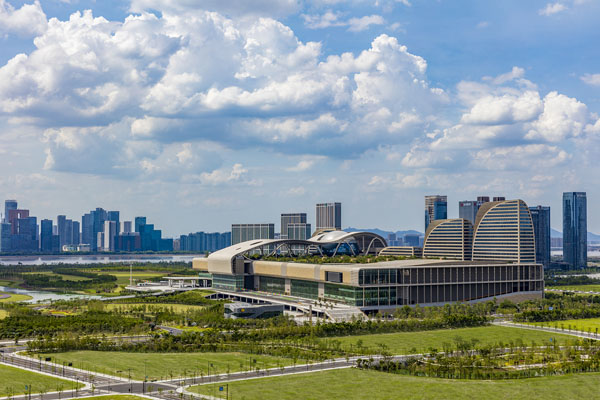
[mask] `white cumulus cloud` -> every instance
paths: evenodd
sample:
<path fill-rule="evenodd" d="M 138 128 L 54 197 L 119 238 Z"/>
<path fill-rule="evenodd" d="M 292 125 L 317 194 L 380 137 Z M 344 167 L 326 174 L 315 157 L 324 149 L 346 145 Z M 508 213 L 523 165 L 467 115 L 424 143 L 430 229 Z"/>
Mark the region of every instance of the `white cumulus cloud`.
<path fill-rule="evenodd" d="M 18 10 L 5 0 L 0 0 L 0 33 L 11 34 L 27 37 L 35 36 L 43 33 L 47 27 L 47 19 L 45 14 L 39 1 L 37 0 L 30 4 L 23 4 Z"/>

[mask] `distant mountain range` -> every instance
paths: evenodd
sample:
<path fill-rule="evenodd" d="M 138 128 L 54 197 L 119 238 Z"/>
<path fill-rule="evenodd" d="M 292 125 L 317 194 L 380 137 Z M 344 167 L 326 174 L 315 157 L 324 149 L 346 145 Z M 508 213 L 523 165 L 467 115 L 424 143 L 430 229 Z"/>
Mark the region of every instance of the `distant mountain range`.
<path fill-rule="evenodd" d="M 600 235 L 590 232 L 587 233 L 587 238 L 588 242 L 600 242 Z M 558 231 L 555 229 L 551 229 L 551 237 L 554 238 L 562 238 L 562 232 Z"/>
<path fill-rule="evenodd" d="M 379 235 L 387 239 L 389 234 L 394 233 L 400 238 L 407 234 L 418 234 L 422 237 L 424 234 L 415 230 L 397 231 L 395 232 L 391 231 L 387 231 L 375 228 L 363 228 L 365 229 L 357 228 L 350 227 L 343 230 L 350 232 L 359 231 L 364 231 L 374 233 Z M 600 235 L 590 232 L 588 232 L 587 240 L 591 242 L 600 242 Z M 562 238 L 562 232 L 556 230 L 552 228 L 551 231 L 551 238 Z"/>
<path fill-rule="evenodd" d="M 388 235 L 394 233 L 400 238 L 407 234 L 417 234 L 423 236 L 424 234 L 415 230 L 397 231 L 396 232 L 392 231 L 388 231 L 382 230 L 375 228 L 363 228 L 365 229 L 349 227 L 342 230 L 349 232 L 361 231 L 374 233 L 379 235 L 386 239 L 387 239 Z"/>

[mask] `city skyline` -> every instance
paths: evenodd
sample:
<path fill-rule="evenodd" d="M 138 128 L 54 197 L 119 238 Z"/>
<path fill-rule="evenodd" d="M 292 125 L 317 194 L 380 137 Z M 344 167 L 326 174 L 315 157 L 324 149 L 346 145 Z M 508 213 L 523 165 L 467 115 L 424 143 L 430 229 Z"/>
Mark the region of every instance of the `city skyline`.
<path fill-rule="evenodd" d="M 448 217 L 458 217 L 458 202 L 486 193 L 551 206 L 553 228 L 560 230 L 561 192 L 586 191 L 592 205 L 600 190 L 589 177 L 598 176 L 600 143 L 600 72 L 595 47 L 600 35 L 595 26 L 600 4 L 588 1 L 482 3 L 478 2 L 400 1 L 257 1 L 251 8 L 244 2 L 202 2 L 202 10 L 192 2 L 141 0 L 120 3 L 83 0 L 73 2 L 10 0 L 0 2 L 0 127 L 0 182 L 3 198 L 16 198 L 36 212 L 39 220 L 64 215 L 74 220 L 92 207 L 119 210 L 130 218 L 145 214 L 170 237 L 199 230 L 222 231 L 251 212 L 254 221 L 277 221 L 277 215 L 291 209 L 303 212 L 314 222 L 312 205 L 323 200 L 344 202 L 344 226 L 423 230 L 422 197 L 435 192 L 448 195 Z M 600 232 L 600 215 L 589 212 L 588 229 Z"/>

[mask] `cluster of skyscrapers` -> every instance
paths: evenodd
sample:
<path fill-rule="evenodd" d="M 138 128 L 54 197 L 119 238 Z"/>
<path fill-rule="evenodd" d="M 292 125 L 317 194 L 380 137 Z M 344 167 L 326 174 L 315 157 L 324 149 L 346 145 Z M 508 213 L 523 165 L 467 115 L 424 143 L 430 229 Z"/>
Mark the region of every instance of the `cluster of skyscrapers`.
<path fill-rule="evenodd" d="M 550 207 L 541 205 L 530 207 L 520 200 L 506 201 L 504 197 L 492 197 L 482 196 L 474 200 L 459 201 L 459 219 L 447 219 L 447 196 L 439 195 L 425 196 L 425 235 L 423 255 L 431 257 L 440 254 L 463 260 L 478 260 L 485 259 L 484 255 L 495 251 L 494 258 L 503 257 L 508 261 L 528 262 L 533 261 L 543 264 L 545 268 L 550 267 L 551 257 L 551 240 Z M 563 197 L 563 262 L 572 268 L 587 267 L 587 215 L 586 192 L 564 192 Z M 454 237 L 453 241 L 448 242 L 448 237 Z M 523 249 L 531 248 L 531 254 Z M 515 259 L 517 253 L 522 260 Z"/>
<path fill-rule="evenodd" d="M 281 227 L 280 233 L 275 233 L 275 223 L 232 224 L 231 239 L 231 245 L 251 240 L 262 239 L 275 239 L 308 240 L 313 234 L 311 224 L 307 222 L 307 213 L 285 213 L 281 214 Z M 318 203 L 316 206 L 316 232 L 327 230 L 341 230 L 341 203 L 337 202 L 331 203 Z"/>
<path fill-rule="evenodd" d="M 30 215 L 29 209 L 19 209 L 17 200 L 5 200 L 4 218 L 0 224 L 0 252 L 29 253 L 37 252 L 52 253 L 63 251 L 80 251 L 103 252 L 132 251 L 173 251 L 173 239 L 162 239 L 162 232 L 154 228 L 154 224 L 148 224 L 145 217 L 136 217 L 134 223 L 130 221 L 120 221 L 120 211 L 107 211 L 101 208 L 97 208 L 82 216 L 81 222 L 69 219 L 64 215 L 58 215 L 55 225 L 51 219 L 42 219 L 38 228 L 37 218 Z"/>

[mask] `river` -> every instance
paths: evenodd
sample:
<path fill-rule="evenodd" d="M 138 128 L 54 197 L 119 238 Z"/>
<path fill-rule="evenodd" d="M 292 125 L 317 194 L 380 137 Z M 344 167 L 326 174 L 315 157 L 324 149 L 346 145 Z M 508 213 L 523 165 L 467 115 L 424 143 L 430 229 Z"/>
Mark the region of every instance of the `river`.
<path fill-rule="evenodd" d="M 40 301 L 45 302 L 51 300 L 67 300 L 80 298 L 91 299 L 98 298 L 98 299 L 102 298 L 101 296 L 91 295 L 66 294 L 62 294 L 50 292 L 23 289 L 3 286 L 0 286 L 0 292 L 12 293 L 19 294 L 27 295 L 33 298 L 24 302 L 31 303 L 36 303 Z"/>

